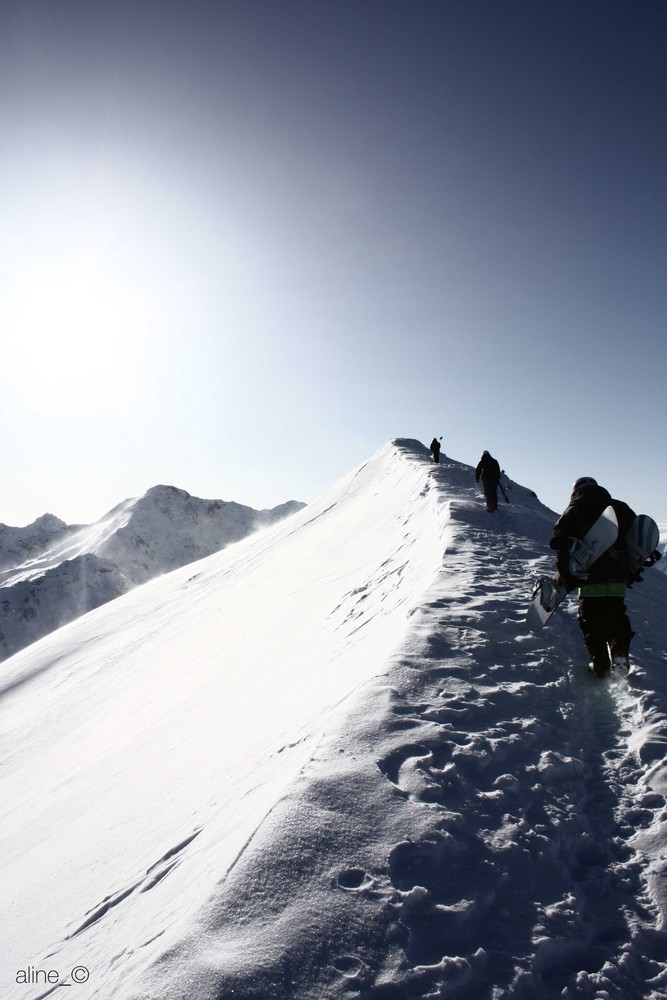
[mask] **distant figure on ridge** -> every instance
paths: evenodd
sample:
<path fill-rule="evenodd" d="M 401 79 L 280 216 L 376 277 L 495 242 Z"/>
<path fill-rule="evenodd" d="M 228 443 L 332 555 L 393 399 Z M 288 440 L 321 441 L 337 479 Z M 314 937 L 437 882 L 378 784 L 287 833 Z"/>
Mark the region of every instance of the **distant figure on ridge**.
<path fill-rule="evenodd" d="M 497 460 L 491 456 L 487 449 L 485 450 L 475 471 L 475 479 L 478 484 L 481 476 L 486 500 L 486 506 L 488 511 L 495 511 L 497 508 L 497 492 L 501 474 L 500 466 Z"/>
<path fill-rule="evenodd" d="M 439 463 L 440 452 L 441 448 L 440 441 L 442 438 L 439 440 L 434 437 L 431 443 L 430 448 L 433 456 L 433 460 L 435 463 Z"/>
<path fill-rule="evenodd" d="M 589 668 L 598 678 L 608 676 L 613 668 L 623 675 L 628 673 L 630 641 L 634 635 L 624 603 L 627 586 L 641 579 L 641 575 L 632 565 L 626 542 L 629 531 L 636 519 L 635 513 L 626 503 L 615 499 L 591 477 L 581 477 L 574 484 L 568 506 L 555 525 L 550 547 L 557 551 L 556 561 L 559 580 L 568 592 L 579 587 L 579 602 L 578 621 L 591 661 Z M 611 505 L 618 524 L 617 541 L 603 551 L 582 576 L 573 575 L 571 562 L 573 540 L 582 539 Z M 651 565 L 650 559 L 640 565 Z"/>

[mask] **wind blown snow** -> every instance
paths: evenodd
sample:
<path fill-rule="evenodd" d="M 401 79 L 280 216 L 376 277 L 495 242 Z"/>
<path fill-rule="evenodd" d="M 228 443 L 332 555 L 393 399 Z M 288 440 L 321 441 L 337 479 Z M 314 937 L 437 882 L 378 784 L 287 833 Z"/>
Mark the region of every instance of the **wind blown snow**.
<path fill-rule="evenodd" d="M 172 486 L 155 486 L 140 497 L 123 501 L 92 525 L 69 526 L 49 513 L 23 529 L 0 524 L 0 660 L 8 657 L 65 624 L 123 594 L 154 577 L 204 557 L 302 508 L 304 504 L 293 500 L 269 510 L 258 511 L 236 503 L 198 498 Z"/>
<path fill-rule="evenodd" d="M 2 997 L 37 1000 L 71 984 L 71 1000 L 288 1000 L 433 998 L 655 1000 L 667 993 L 664 873 L 667 855 L 667 628 L 664 618 L 667 578 L 651 570 L 627 601 L 635 629 L 633 673 L 628 683 L 608 684 L 589 677 L 571 599 L 538 637 L 527 633 L 524 620 L 534 577 L 553 568 L 547 544 L 555 515 L 517 483 L 494 515 L 485 511 L 470 467 L 445 457 L 437 467 L 419 441 L 394 440 L 310 506 L 270 529 L 131 591 L 6 660 L 0 673 L 2 732 L 0 771 L 3 954 L 0 967 Z"/>

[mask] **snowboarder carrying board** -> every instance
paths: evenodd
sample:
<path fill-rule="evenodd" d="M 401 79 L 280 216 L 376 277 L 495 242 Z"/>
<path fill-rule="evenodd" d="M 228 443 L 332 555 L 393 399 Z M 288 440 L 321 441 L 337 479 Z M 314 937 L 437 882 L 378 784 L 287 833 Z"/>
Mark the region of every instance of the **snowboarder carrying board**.
<path fill-rule="evenodd" d="M 478 484 L 481 476 L 485 495 L 487 511 L 496 511 L 498 502 L 497 494 L 501 473 L 500 466 L 497 460 L 491 456 L 489 452 L 485 449 L 475 471 L 475 479 Z"/>
<path fill-rule="evenodd" d="M 645 562 L 646 553 L 635 559 L 631 546 L 632 528 L 641 523 L 655 527 L 655 523 L 644 515 L 637 518 L 633 510 L 625 503 L 615 499 L 591 477 L 582 477 L 575 482 L 568 507 L 556 523 L 549 546 L 556 551 L 558 583 L 568 592 L 578 587 L 579 597 L 578 620 L 591 661 L 589 668 L 597 677 L 606 677 L 613 670 L 625 675 L 628 671 L 630 643 L 634 634 L 626 611 L 625 596 L 628 585 L 641 579 L 640 566 L 651 565 L 654 554 Z M 610 506 L 618 525 L 616 537 L 610 545 L 604 544 L 602 553 L 588 565 L 585 572 L 577 572 L 577 540 L 583 539 Z M 650 544 L 657 543 L 657 538 L 651 537 Z"/>

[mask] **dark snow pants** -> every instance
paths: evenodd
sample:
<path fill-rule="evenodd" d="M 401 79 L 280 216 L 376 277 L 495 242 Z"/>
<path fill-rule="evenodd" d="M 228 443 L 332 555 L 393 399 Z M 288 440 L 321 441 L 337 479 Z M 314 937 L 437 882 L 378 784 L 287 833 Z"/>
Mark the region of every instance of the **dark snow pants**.
<path fill-rule="evenodd" d="M 483 485 L 486 501 L 487 510 L 494 511 L 497 509 L 498 502 L 497 497 L 497 491 L 499 483 L 499 480 L 495 479 L 485 479 L 483 481 Z"/>
<path fill-rule="evenodd" d="M 587 649 L 591 657 L 596 673 L 605 674 L 610 668 L 610 646 L 613 653 L 629 653 L 630 642 L 634 635 L 626 610 L 624 598 L 617 596 L 580 596 L 578 619 Z"/>

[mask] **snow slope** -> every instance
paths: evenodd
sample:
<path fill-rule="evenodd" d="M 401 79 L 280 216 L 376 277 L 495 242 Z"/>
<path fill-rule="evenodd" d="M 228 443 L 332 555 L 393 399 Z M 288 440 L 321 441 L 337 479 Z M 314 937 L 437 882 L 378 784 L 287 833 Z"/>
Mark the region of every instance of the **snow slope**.
<path fill-rule="evenodd" d="M 155 486 L 139 498 L 125 500 L 92 525 L 69 526 L 49 513 L 23 529 L 0 525 L 0 659 L 9 656 L 57 628 L 154 577 L 208 555 L 304 507 L 294 500 L 270 510 L 259 511 L 233 502 L 200 499 L 171 486 Z"/>
<path fill-rule="evenodd" d="M 656 564 L 656 568 L 667 574 L 667 524 L 659 524 L 660 536 L 661 540 L 658 549 L 662 554 L 663 558 Z"/>
<path fill-rule="evenodd" d="M 484 511 L 470 467 L 446 459 L 436 468 L 420 443 L 398 439 L 288 521 L 190 566 L 161 577 L 70 624 L 4 663 L 1 682 L 0 839 L 3 945 L 0 976 L 3 997 L 36 1000 L 59 990 L 48 974 L 72 985 L 71 1000 L 182 1000 L 461 997 L 473 1000 L 568 997 L 655 1000 L 667 994 L 666 863 L 667 630 L 662 612 L 667 594 L 665 575 L 650 571 L 628 601 L 636 632 L 631 683 L 609 685 L 588 677 L 571 603 L 539 637 L 527 634 L 523 621 L 532 578 L 552 565 L 546 545 L 555 516 L 518 484 L 493 516 Z"/>

